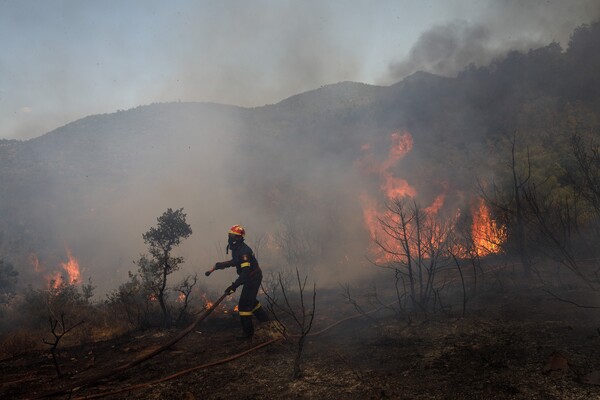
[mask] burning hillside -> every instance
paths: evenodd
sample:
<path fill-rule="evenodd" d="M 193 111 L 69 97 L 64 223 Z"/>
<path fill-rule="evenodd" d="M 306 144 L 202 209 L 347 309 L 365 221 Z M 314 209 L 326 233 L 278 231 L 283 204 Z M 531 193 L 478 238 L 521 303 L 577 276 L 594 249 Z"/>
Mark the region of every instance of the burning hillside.
<path fill-rule="evenodd" d="M 465 207 L 470 214 L 472 222 L 470 231 L 471 235 L 464 236 L 462 243 L 448 242 L 450 235 L 458 229 L 459 216 L 465 212 L 459 208 L 446 205 L 445 201 L 449 190 L 447 183 L 442 192 L 437 195 L 430 204 L 418 205 L 420 199 L 416 188 L 405 179 L 394 175 L 394 171 L 402 168 L 395 168 L 401 159 L 413 149 L 413 138 L 409 132 L 395 132 L 390 135 L 391 144 L 387 157 L 380 162 L 369 152 L 371 146 L 367 144 L 362 146 L 364 154 L 357 164 L 364 173 L 380 182 L 380 194 L 371 195 L 364 193 L 360 195 L 365 225 L 375 245 L 371 249 L 377 263 L 393 262 L 399 257 L 404 258 L 417 253 L 432 245 L 448 246 L 448 250 L 461 257 L 466 257 L 471 249 L 478 257 L 501 252 L 501 245 L 505 239 L 504 230 L 492 217 L 489 208 L 482 199 L 472 193 L 470 202 L 471 208 Z M 424 229 L 416 224 L 420 224 L 436 232 L 422 233 L 423 237 L 437 242 L 424 245 L 419 238 L 416 242 L 407 240 L 406 248 L 402 248 L 402 237 L 407 238 L 413 231 Z M 410 202 L 420 209 L 411 217 L 397 212 L 392 205 L 398 202 Z M 419 187 L 427 186 L 419 181 Z M 421 221 L 417 220 L 422 212 Z"/>

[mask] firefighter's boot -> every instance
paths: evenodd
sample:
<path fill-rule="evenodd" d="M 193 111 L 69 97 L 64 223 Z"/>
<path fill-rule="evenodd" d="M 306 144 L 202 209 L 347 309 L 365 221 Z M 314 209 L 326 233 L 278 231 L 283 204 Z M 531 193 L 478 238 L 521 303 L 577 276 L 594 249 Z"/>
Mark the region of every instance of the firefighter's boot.
<path fill-rule="evenodd" d="M 240 319 L 242 327 L 242 335 L 238 336 L 237 339 L 244 340 L 248 339 L 252 339 L 252 338 L 254 334 L 254 328 L 252 320 L 252 316 L 241 316 Z"/>
<path fill-rule="evenodd" d="M 254 314 L 261 323 L 270 321 L 270 318 L 268 314 L 261 305 L 259 308 L 254 311 Z"/>

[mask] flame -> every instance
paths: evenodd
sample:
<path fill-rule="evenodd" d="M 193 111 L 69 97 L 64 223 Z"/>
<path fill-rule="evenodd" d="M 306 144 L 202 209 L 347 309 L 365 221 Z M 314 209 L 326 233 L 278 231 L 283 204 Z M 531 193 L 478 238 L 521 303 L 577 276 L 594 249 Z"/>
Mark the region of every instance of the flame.
<path fill-rule="evenodd" d="M 186 295 L 182 292 L 180 292 L 178 296 L 177 302 L 184 302 L 186 298 Z"/>
<path fill-rule="evenodd" d="M 389 200 L 406 197 L 415 197 L 417 193 L 415 189 L 404 179 L 394 177 L 391 173 L 385 171 L 382 175 L 382 181 L 381 188 L 384 193 Z"/>
<path fill-rule="evenodd" d="M 406 180 L 395 176 L 391 170 L 396 164 L 413 149 L 413 138 L 409 132 L 392 132 L 390 136 L 391 145 L 386 159 L 379 164 L 369 152 L 358 163 L 362 168 L 364 172 L 370 175 L 376 175 L 379 180 L 381 193 L 390 201 L 402 198 L 414 198 L 417 194 L 417 190 Z M 391 262 L 396 256 L 392 253 L 402 253 L 401 245 L 387 234 L 382 226 L 380 221 L 388 221 L 394 224 L 395 215 L 380 205 L 375 198 L 366 194 L 361 194 L 360 199 L 362 206 L 364 223 L 372 240 L 379 243 L 372 246 L 372 252 L 376 262 Z M 368 144 L 364 144 L 360 149 L 367 153 L 372 147 Z M 382 246 L 391 251 L 383 251 Z"/>
<path fill-rule="evenodd" d="M 238 305 L 236 305 L 233 310 L 234 312 L 238 312 L 239 310 L 239 309 Z"/>
<path fill-rule="evenodd" d="M 200 297 L 201 297 L 204 303 L 204 307 L 205 309 L 209 309 L 213 306 L 214 302 L 210 301 L 205 293 L 202 293 Z"/>
<path fill-rule="evenodd" d="M 35 273 L 36 272 L 40 272 L 42 271 L 39 260 L 36 254 L 35 253 L 31 253 L 28 257 L 29 260 L 32 265 L 33 265 Z"/>
<path fill-rule="evenodd" d="M 72 285 L 81 282 L 81 274 L 78 260 L 74 257 L 71 250 L 67 247 L 66 249 L 68 261 L 59 263 L 60 267 L 66 272 L 66 276 L 59 271 L 54 271 L 46 275 L 47 287 L 57 289 L 65 283 Z M 42 268 L 36 253 L 31 253 L 28 260 L 32 263 L 36 272 L 41 272 L 45 269 Z"/>
<path fill-rule="evenodd" d="M 506 233 L 505 229 L 497 224 L 495 220 L 492 219 L 490 211 L 483 200 L 484 199 L 480 199 L 473 207 L 472 213 L 473 217 L 472 232 L 472 237 L 475 251 L 478 256 L 484 256 L 497 253 L 501 250 L 500 245 L 506 240 Z"/>
<path fill-rule="evenodd" d="M 378 178 L 381 194 L 389 201 L 400 199 L 411 199 L 417 196 L 417 190 L 406 180 L 396 176 L 391 172 L 393 167 L 413 149 L 413 137 L 407 132 L 395 132 L 390 135 L 391 146 L 386 159 L 378 163 L 370 153 L 371 147 L 368 143 L 362 145 L 363 156 L 357 163 L 367 175 L 374 175 Z M 399 241 L 382 226 L 382 220 L 391 227 L 399 226 L 399 216 L 380 204 L 375 197 L 362 193 L 359 198 L 363 211 L 363 218 L 364 224 L 373 242 L 371 252 L 374 256 L 377 263 L 389 263 L 404 257 L 405 250 Z M 505 240 L 506 235 L 504 230 L 491 218 L 489 210 L 481 199 L 476 207 L 472 207 L 473 223 L 471 229 L 475 252 L 479 257 L 499 252 L 501 243 Z M 427 240 L 432 242 L 421 243 L 423 247 L 435 248 L 448 244 L 448 234 L 456 224 L 461 211 L 457 208 L 453 214 L 445 223 L 438 215 L 446 201 L 447 183 L 443 183 L 443 193 L 437 195 L 430 205 L 422 209 L 424 215 L 422 228 L 427 230 Z M 453 244 L 449 251 L 464 257 L 469 253 L 463 244 Z M 416 254 L 411 244 L 409 250 Z"/>
<path fill-rule="evenodd" d="M 424 209 L 425 213 L 430 216 L 436 215 L 444 204 L 446 194 L 442 193 L 435 198 L 432 204 L 428 207 Z"/>
<path fill-rule="evenodd" d="M 71 250 L 68 248 L 66 249 L 67 253 L 68 261 L 65 263 L 61 263 L 61 267 L 67 272 L 68 276 L 68 280 L 69 284 L 74 284 L 80 281 L 81 277 L 79 264 L 76 258 L 72 254 Z"/>
<path fill-rule="evenodd" d="M 46 277 L 49 289 L 50 288 L 57 289 L 63 284 L 64 280 L 64 279 L 60 272 L 56 271 L 55 272 L 50 274 Z"/>
<path fill-rule="evenodd" d="M 390 137 L 392 144 L 389 151 L 388 157 L 385 161 L 382 166 L 383 170 L 387 170 L 394 165 L 408 153 L 412 150 L 413 144 L 413 139 L 411 134 L 407 132 L 399 133 L 401 132 L 395 132 L 390 135 Z"/>

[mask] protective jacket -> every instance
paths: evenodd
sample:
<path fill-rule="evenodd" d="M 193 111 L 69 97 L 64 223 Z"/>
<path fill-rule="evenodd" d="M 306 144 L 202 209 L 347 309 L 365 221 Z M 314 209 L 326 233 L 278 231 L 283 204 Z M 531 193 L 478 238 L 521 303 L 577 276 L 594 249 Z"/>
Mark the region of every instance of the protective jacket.
<path fill-rule="evenodd" d="M 251 248 L 245 243 L 243 242 L 232 248 L 232 260 L 218 263 L 216 264 L 215 269 L 223 269 L 235 266 L 238 277 L 232 285 L 235 288 L 245 284 L 258 275 L 262 275 L 258 262 Z"/>

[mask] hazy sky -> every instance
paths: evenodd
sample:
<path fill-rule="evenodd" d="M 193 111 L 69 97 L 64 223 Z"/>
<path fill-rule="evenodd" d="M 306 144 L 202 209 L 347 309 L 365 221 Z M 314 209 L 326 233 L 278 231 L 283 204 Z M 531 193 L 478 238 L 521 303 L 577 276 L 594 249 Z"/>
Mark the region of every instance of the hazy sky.
<path fill-rule="evenodd" d="M 314 0 L 206 0 L 0 0 L 0 138 L 30 139 L 90 114 L 107 113 L 156 102 L 183 101 L 210 101 L 246 106 L 258 106 L 279 101 L 286 97 L 324 85 L 348 80 L 388 86 L 418 69 L 451 76 L 470 62 L 485 64 L 511 47 L 522 50 L 556 41 L 566 48 L 570 33 L 576 26 L 596 20 L 600 15 L 600 0 L 338 0 L 334 1 Z"/>

